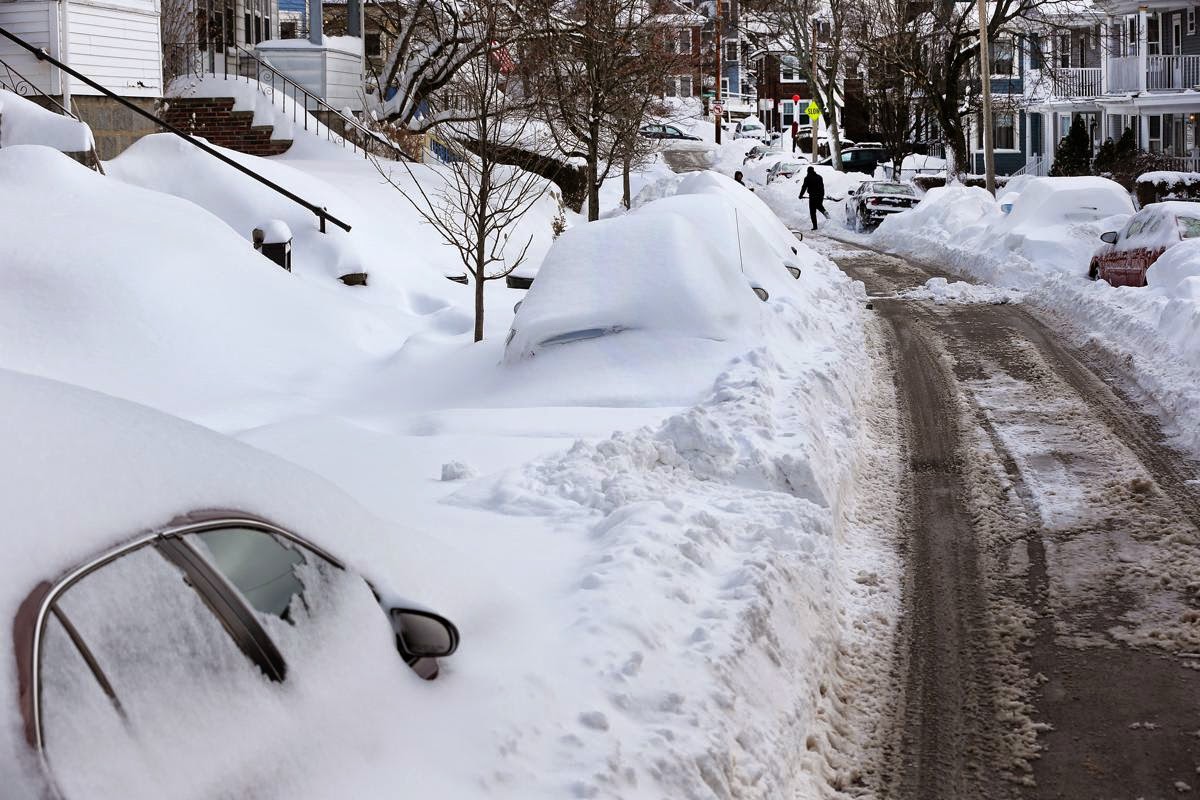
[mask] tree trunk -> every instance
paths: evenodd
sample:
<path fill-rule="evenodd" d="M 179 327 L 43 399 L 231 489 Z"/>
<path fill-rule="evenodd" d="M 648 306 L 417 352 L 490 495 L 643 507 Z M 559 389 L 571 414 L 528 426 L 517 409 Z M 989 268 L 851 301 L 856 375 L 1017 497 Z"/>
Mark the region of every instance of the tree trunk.
<path fill-rule="evenodd" d="M 632 154 L 627 154 L 623 163 L 623 205 L 627 210 L 631 208 L 631 181 L 630 177 L 632 162 Z"/>
<path fill-rule="evenodd" d="M 595 221 L 599 219 L 599 145 L 600 127 L 598 119 L 594 118 L 589 124 L 589 138 L 587 156 L 587 183 L 588 221 Z"/>
<path fill-rule="evenodd" d="M 484 337 L 483 325 L 484 321 L 484 290 L 486 279 L 482 277 L 482 266 L 478 265 L 478 259 L 476 264 L 480 270 L 477 274 L 475 280 L 475 309 L 474 342 L 480 342 Z"/>
<path fill-rule="evenodd" d="M 479 343 L 484 337 L 484 290 L 486 282 L 487 246 L 488 201 L 490 192 L 491 167 L 488 160 L 484 158 L 481 165 L 478 204 L 476 211 L 475 272 L 475 310 L 474 341 Z"/>

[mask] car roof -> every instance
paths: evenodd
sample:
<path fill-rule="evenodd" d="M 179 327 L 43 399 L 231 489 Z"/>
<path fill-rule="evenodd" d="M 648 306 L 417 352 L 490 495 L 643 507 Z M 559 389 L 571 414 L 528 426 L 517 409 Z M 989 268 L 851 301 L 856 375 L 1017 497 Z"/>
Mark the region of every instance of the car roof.
<path fill-rule="evenodd" d="M 1180 216 L 1200 218 L 1200 202 L 1196 202 L 1177 200 L 1168 200 L 1150 204 L 1143 207 L 1142 211 L 1155 211 L 1168 212 Z"/>
<path fill-rule="evenodd" d="M 141 405 L 52 380 L 0 369 L 0 405 L 6 412 L 0 422 L 0 473 L 4 474 L 5 522 L 0 537 L 5 549 L 0 565 L 0 614 L 10 629 L 0 640 L 0 689 L 15 699 L 17 687 L 11 628 L 19 604 L 40 581 L 51 581 L 90 558 L 198 509 L 234 509 L 271 520 L 324 548 L 369 579 L 386 596 L 396 596 L 397 590 L 453 613 L 453 598 L 437 578 L 455 559 L 435 542 L 377 519 L 337 487 L 298 466 L 216 432 Z M 0 752 L 20 753 L 25 749 L 17 702 L 0 703 Z M 17 792 L 18 796 L 37 796 L 37 791 Z"/>

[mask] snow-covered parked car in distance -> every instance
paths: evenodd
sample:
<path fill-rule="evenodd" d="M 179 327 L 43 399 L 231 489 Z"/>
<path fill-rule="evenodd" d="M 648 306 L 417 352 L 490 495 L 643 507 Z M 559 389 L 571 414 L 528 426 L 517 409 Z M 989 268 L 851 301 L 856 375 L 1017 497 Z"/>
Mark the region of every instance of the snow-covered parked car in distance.
<path fill-rule="evenodd" d="M 734 139 L 740 139 L 747 138 L 756 139 L 769 143 L 773 139 L 772 135 L 768 132 L 764 124 L 757 117 L 748 117 L 738 122 L 734 132 Z"/>
<path fill-rule="evenodd" d="M 768 168 L 766 176 L 766 182 L 768 185 L 778 178 L 789 178 L 804 170 L 808 164 L 808 160 L 785 160 L 777 163 Z"/>
<path fill-rule="evenodd" d="M 1200 203 L 1181 201 L 1167 201 L 1148 205 L 1133 215 L 1121 230 L 1104 232 L 1100 237 L 1104 244 L 1094 255 L 1089 265 L 1088 278 L 1104 280 L 1113 286 L 1141 287 L 1147 285 L 1147 271 L 1166 250 L 1184 240 L 1200 238 Z"/>
<path fill-rule="evenodd" d="M 910 209 L 919 202 L 919 197 L 914 187 L 907 183 L 880 181 L 867 181 L 850 190 L 845 205 L 846 223 L 852 229 L 858 231 L 870 230 L 877 226 L 885 217 Z"/>
<path fill-rule="evenodd" d="M 9 626 L 0 674 L 6 696 L 0 741 L 7 763 L 5 796 L 28 798 L 336 797 L 341 759 L 355 763 L 355 780 L 386 780 L 404 747 L 395 727 L 437 714 L 417 686 L 438 673 L 436 659 L 453 653 L 460 638 L 454 624 L 397 594 L 394 567 L 409 561 L 403 590 L 424 594 L 435 562 L 420 552 L 426 544 L 414 540 L 402 560 L 386 554 L 404 540 L 330 484 L 274 456 L 157 411 L 74 386 L 0 369 L 0 403 L 8 412 L 0 426 L 0 451 L 9 499 L 0 598 Z"/>

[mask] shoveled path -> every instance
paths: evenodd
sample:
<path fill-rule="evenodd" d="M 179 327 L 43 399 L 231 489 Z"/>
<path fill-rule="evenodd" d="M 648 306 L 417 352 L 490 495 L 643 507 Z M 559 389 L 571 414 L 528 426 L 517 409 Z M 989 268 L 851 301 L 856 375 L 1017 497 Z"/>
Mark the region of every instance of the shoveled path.
<path fill-rule="evenodd" d="M 895 297 L 940 272 L 862 248 L 817 240 L 844 271 L 865 284 L 892 351 L 894 377 L 905 416 L 909 460 L 904 617 L 898 637 L 894 721 L 879 731 L 886 769 L 869 779 L 873 796 L 906 800 L 973 800 L 977 798 L 1054 798 L 1124 800 L 1189 797 L 1200 794 L 1200 492 L 1199 469 L 1164 446 L 1154 421 L 1123 398 L 1116 380 L 1096 360 L 1068 346 L 1018 304 L 945 304 Z"/>

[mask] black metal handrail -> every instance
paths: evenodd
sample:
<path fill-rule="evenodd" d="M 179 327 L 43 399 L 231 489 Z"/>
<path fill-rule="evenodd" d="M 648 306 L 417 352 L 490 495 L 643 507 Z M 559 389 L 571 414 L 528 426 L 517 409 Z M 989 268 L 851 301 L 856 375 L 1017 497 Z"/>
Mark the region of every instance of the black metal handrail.
<path fill-rule="evenodd" d="M 352 227 L 331 214 L 323 207 L 310 203 L 292 192 L 239 163 L 200 140 L 179 129 L 155 115 L 119 96 L 77 71 L 49 55 L 44 49 L 38 48 L 0 26 L 0 35 L 28 51 L 41 61 L 46 61 L 138 115 L 149 120 L 162 128 L 298 204 L 318 217 L 321 232 L 326 232 L 326 220 L 348 232 Z"/>
<path fill-rule="evenodd" d="M 304 130 L 325 136 L 326 140 L 368 157 L 372 155 L 395 159 L 411 160 L 401 148 L 382 134 L 343 113 L 262 58 L 237 44 L 227 45 L 227 52 L 214 54 L 212 71 L 203 63 L 204 59 L 197 56 L 196 45 L 191 43 L 168 43 L 163 46 L 167 57 L 180 75 L 203 77 L 211 75 L 225 79 L 256 81 L 266 96 L 280 99 L 278 107 L 285 116 L 290 112 L 293 124 L 301 124 Z M 309 116 L 314 112 L 324 113 L 327 118 L 324 122 Z M 343 129 L 339 134 L 330 124 L 335 118 Z"/>

